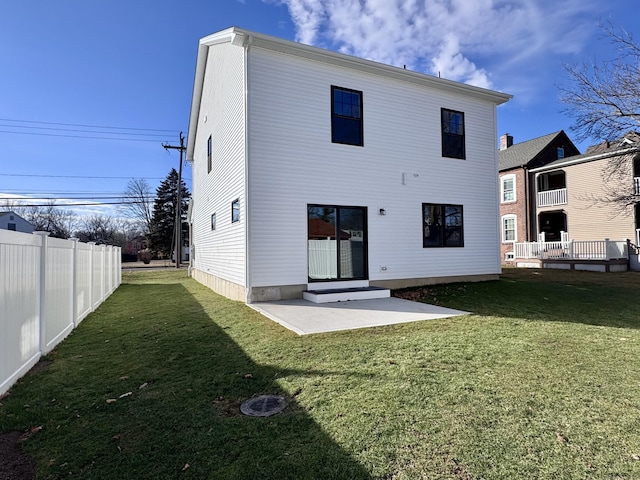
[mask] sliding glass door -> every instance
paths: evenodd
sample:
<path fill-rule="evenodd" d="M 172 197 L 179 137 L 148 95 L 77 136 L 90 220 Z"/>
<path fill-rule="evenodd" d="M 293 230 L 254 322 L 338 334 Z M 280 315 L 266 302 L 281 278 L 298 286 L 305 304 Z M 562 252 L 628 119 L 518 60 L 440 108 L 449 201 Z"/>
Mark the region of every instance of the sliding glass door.
<path fill-rule="evenodd" d="M 333 206 L 323 205 L 308 205 L 308 281 L 359 280 L 368 278 L 367 265 L 367 230 L 366 225 L 367 211 L 366 207 Z"/>

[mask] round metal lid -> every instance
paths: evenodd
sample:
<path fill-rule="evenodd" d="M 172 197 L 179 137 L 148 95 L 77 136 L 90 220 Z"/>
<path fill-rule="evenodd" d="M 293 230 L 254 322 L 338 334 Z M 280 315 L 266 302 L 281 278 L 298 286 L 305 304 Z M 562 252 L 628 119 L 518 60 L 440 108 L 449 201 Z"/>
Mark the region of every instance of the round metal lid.
<path fill-rule="evenodd" d="M 266 417 L 279 413 L 287 407 L 287 402 L 285 398 L 281 396 L 271 395 L 261 395 L 247 400 L 241 404 L 240 409 L 242 413 L 249 416 Z"/>

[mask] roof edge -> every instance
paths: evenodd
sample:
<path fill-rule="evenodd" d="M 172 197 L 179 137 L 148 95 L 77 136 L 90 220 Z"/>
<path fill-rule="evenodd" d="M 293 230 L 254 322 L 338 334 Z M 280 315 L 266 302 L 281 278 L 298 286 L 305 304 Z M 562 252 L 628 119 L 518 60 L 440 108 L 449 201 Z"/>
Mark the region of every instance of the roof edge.
<path fill-rule="evenodd" d="M 584 154 L 572 157 L 567 157 L 561 161 L 552 162 L 546 165 L 529 170 L 532 173 L 559 168 L 599 160 L 606 158 L 624 155 L 632 153 L 636 153 L 640 152 L 640 147 L 632 147 L 591 155 Z"/>

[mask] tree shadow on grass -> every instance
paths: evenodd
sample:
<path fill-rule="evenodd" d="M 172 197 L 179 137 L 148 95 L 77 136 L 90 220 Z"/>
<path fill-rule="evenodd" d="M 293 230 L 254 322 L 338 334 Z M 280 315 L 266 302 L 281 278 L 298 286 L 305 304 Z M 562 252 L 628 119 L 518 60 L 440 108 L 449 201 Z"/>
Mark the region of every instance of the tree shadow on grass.
<path fill-rule="evenodd" d="M 227 318 L 246 315 L 246 310 L 233 302 L 221 300 L 216 314 L 208 313 L 182 284 L 125 284 L 69 338 L 56 349 L 51 367 L 18 383 L 4 408 L 24 417 L 23 429 L 39 423 L 43 429 L 24 444 L 36 461 L 39 474 L 46 478 L 76 477 L 107 479 L 111 478 L 314 479 L 368 479 L 369 473 L 324 431 L 296 401 L 279 387 L 276 379 L 291 375 L 319 375 L 318 371 L 282 369 L 254 362 L 211 317 L 219 314 Z M 239 408 L 242 401 L 261 394 L 278 394 L 286 397 L 289 405 L 282 413 L 266 418 L 243 416 Z M 30 398 L 29 413 L 23 413 L 21 406 Z"/>
<path fill-rule="evenodd" d="M 582 272 L 570 272 L 550 270 L 507 269 L 499 281 L 451 284 L 405 289 L 394 292 L 396 296 L 466 311 L 485 316 L 515 318 L 542 321 L 565 322 L 620 328 L 640 328 L 640 304 L 637 300 L 637 293 L 640 286 L 640 277 L 632 273 L 627 274 Z"/>

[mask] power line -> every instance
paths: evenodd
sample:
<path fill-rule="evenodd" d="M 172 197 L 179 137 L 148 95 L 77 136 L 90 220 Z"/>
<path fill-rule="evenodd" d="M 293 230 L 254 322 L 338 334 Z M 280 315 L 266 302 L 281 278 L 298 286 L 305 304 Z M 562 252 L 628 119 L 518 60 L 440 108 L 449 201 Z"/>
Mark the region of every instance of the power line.
<path fill-rule="evenodd" d="M 144 204 L 149 202 L 139 201 L 130 201 L 126 202 L 104 202 L 82 203 L 39 203 L 37 204 L 27 203 L 14 206 L 16 208 L 41 207 L 50 207 L 69 208 L 73 208 L 83 206 L 90 206 L 94 207 L 108 205 L 123 205 Z"/>
<path fill-rule="evenodd" d="M 46 127 L 30 126 L 16 125 L 12 125 L 0 124 L 0 127 L 17 128 L 32 129 L 47 130 L 67 132 L 88 133 L 96 134 L 117 135 L 142 136 L 151 137 L 159 137 L 166 138 L 167 134 L 136 133 L 120 132 L 112 132 L 92 130 L 70 129 L 64 128 Z M 20 134 L 31 133 L 35 133 L 33 132 L 5 132 L 8 133 L 16 133 Z"/>
<path fill-rule="evenodd" d="M 49 122 L 28 120 L 10 119 L 0 118 L 0 121 L 7 122 L 31 123 L 38 124 L 51 125 L 70 126 L 74 127 L 97 128 L 117 129 L 124 130 L 151 131 L 162 132 L 167 132 L 174 133 L 178 131 L 178 129 L 171 130 L 167 129 L 154 129 L 142 128 L 122 127 L 110 126 L 98 125 L 76 124 L 69 123 Z"/>
<path fill-rule="evenodd" d="M 140 178 L 135 176 L 92 176 L 70 175 L 60 175 L 38 174 L 22 174 L 0 173 L 0 176 L 28 177 L 51 178 L 73 178 L 96 179 L 124 179 L 131 180 L 129 179 Z M 149 180 L 163 180 L 167 177 L 139 177 Z"/>
<path fill-rule="evenodd" d="M 127 195 L 99 196 L 88 195 L 80 196 L 74 196 L 73 192 L 72 194 L 67 195 L 54 197 L 40 196 L 31 196 L 27 197 L 23 196 L 19 197 L 0 197 L 0 200 L 11 200 L 15 201 L 22 200 L 26 201 L 35 200 L 53 200 L 53 201 L 62 199 L 67 200 L 104 200 L 119 199 L 121 200 L 126 199 Z"/>
<path fill-rule="evenodd" d="M 126 138 L 104 137 L 85 136 L 77 135 L 69 135 L 53 134 L 30 132 L 19 132 L 0 130 L 0 133 L 13 134 L 23 135 L 57 137 L 90 139 L 105 140 L 127 141 L 148 142 L 158 142 L 158 139 L 138 139 Z"/>

